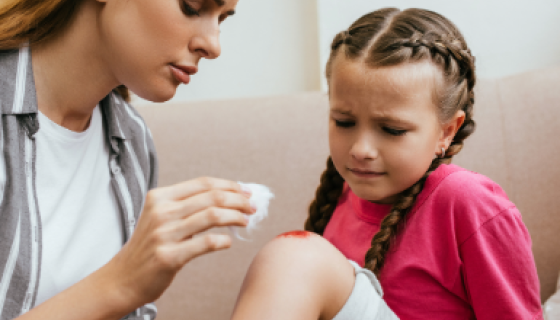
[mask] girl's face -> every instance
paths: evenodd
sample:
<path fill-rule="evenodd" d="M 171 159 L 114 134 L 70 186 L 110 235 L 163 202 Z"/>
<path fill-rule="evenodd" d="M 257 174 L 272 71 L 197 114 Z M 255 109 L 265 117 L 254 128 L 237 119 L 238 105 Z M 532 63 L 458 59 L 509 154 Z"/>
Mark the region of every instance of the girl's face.
<path fill-rule="evenodd" d="M 178 84 L 188 83 L 192 74 L 196 73 L 201 58 L 213 59 L 218 57 L 221 52 L 219 39 L 220 25 L 227 17 L 233 14 L 239 0 L 95 0 L 100 3 L 98 19 L 103 58 L 119 83 L 124 84 L 141 97 L 158 102 L 165 101 L 174 96 Z"/>
<path fill-rule="evenodd" d="M 450 123 L 440 124 L 434 97 L 434 86 L 439 70 L 429 62 L 404 64 L 390 67 L 374 68 L 367 67 L 363 62 L 353 62 L 345 58 L 342 53 L 333 61 L 330 82 L 330 106 L 329 137 L 330 151 L 335 167 L 356 195 L 364 199 L 380 203 L 393 203 L 399 193 L 410 187 L 424 175 L 436 154 L 440 154 L 442 146 L 447 149 L 463 120 L 461 110 Z"/>

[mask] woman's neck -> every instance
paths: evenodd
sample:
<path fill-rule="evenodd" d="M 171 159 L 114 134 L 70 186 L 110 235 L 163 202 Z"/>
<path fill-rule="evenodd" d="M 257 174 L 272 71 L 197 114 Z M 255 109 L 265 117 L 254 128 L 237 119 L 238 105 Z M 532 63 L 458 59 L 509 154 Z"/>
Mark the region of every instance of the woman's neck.
<path fill-rule="evenodd" d="M 73 21 L 69 23 L 65 31 L 47 42 L 31 46 L 33 70 L 39 110 L 54 122 L 70 130 L 80 132 L 87 129 L 91 116 L 96 105 L 115 87 L 119 84 L 102 55 L 103 45 L 99 39 L 96 19 L 99 8 L 96 1 L 84 1 Z"/>

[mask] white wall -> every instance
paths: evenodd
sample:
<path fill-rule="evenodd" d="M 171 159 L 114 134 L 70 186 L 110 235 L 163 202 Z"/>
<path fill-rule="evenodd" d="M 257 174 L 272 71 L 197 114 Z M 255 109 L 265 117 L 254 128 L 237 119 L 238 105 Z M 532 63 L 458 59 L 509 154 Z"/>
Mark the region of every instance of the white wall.
<path fill-rule="evenodd" d="M 336 33 L 347 28 L 354 20 L 365 13 L 382 7 L 393 6 L 401 8 L 419 7 L 437 11 L 456 23 L 464 34 L 477 60 L 478 76 L 483 77 L 499 77 L 560 63 L 560 0 L 470 0 L 466 1 L 450 0 L 240 0 L 236 15 L 227 20 L 222 27 L 222 56 L 216 60 L 202 62 L 198 73 L 188 86 L 180 86 L 173 101 L 209 100 L 287 94 L 308 91 L 320 90 L 324 67 L 332 39 Z M 136 98 L 135 104 L 142 104 L 147 102 Z"/>
<path fill-rule="evenodd" d="M 181 85 L 172 101 L 212 100 L 254 96 L 279 95 L 305 91 L 319 90 L 320 84 L 316 0 L 240 0 L 236 9 L 236 14 L 223 23 L 221 30 L 222 55 L 217 60 L 204 60 L 200 63 L 198 72 L 187 86 Z M 142 104 L 147 102 L 136 97 L 135 104 Z"/>
<path fill-rule="evenodd" d="M 321 66 L 325 64 L 328 58 L 331 41 L 338 32 L 347 29 L 349 25 L 363 14 L 384 7 L 396 7 L 401 9 L 413 7 L 433 10 L 445 16 L 457 25 L 465 37 L 470 48 L 476 58 L 478 77 L 500 77 L 534 69 L 541 68 L 560 63 L 560 0 L 477 0 L 459 1 L 437 0 L 318 0 Z"/>

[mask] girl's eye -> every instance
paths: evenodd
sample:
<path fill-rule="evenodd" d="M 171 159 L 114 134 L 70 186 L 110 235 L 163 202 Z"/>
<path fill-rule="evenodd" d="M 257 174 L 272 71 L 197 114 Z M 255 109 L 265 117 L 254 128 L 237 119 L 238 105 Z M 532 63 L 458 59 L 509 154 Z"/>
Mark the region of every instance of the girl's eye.
<path fill-rule="evenodd" d="M 345 128 L 349 128 L 354 126 L 356 124 L 352 121 L 346 121 L 334 120 L 337 127 Z"/>
<path fill-rule="evenodd" d="M 400 136 L 404 135 L 407 131 L 408 130 L 401 130 L 388 127 L 383 127 L 383 131 L 384 131 L 389 134 L 395 136 Z"/>
<path fill-rule="evenodd" d="M 187 3 L 185 1 L 181 1 L 181 3 L 182 11 L 188 16 L 200 16 L 200 13 Z"/>

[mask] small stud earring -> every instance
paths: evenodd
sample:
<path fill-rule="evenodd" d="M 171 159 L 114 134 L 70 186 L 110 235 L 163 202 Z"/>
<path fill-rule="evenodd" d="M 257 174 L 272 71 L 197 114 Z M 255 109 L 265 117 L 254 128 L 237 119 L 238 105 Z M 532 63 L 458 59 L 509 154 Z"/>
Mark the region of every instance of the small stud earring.
<path fill-rule="evenodd" d="M 442 151 L 440 155 L 439 154 L 439 158 L 444 158 L 445 156 L 445 148 L 442 147 L 441 149 Z"/>

